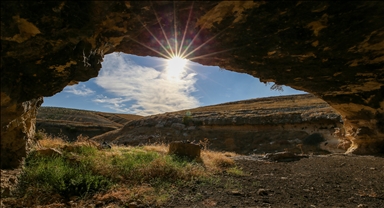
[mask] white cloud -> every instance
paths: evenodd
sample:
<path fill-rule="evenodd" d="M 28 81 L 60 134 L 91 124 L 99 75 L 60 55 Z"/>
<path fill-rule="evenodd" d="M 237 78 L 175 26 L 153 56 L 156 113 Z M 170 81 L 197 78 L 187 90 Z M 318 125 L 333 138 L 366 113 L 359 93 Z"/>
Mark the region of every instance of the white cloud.
<path fill-rule="evenodd" d="M 196 83 L 195 74 L 184 71 L 179 75 L 180 80 L 168 75 L 166 69 L 159 71 L 153 68 L 140 66 L 126 59 L 126 55 L 109 54 L 104 57 L 103 67 L 95 81 L 95 83 L 102 87 L 107 91 L 114 94 L 117 98 L 109 98 L 102 95 L 93 101 L 104 104 L 108 107 L 117 111 L 142 115 L 150 115 L 160 113 L 192 108 L 199 106 L 198 100 L 190 94 L 196 90 L 194 84 Z M 129 105 L 125 103 L 131 101 Z"/>
<path fill-rule="evenodd" d="M 77 84 L 79 85 L 67 86 L 64 91 L 65 92 L 70 93 L 80 96 L 86 96 L 91 95 L 95 93 L 96 92 L 88 88 L 83 84 Z"/>

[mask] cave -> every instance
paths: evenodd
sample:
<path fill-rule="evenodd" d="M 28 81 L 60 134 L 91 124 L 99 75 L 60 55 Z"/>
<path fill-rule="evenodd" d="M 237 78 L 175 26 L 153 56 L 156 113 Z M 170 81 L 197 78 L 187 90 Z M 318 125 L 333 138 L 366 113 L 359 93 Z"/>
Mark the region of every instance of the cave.
<path fill-rule="evenodd" d="M 339 132 L 340 136 L 350 140 L 352 144 L 346 153 L 363 154 L 375 154 L 384 152 L 384 23 L 384 3 L 379 1 L 357 1 L 345 2 L 323 1 L 276 1 L 272 2 L 256 1 L 198 1 L 194 2 L 148 1 L 82 1 L 78 2 L 64 1 L 47 2 L 39 1 L 2 1 L 1 9 L 1 168 L 16 168 L 28 152 L 28 144 L 35 132 L 36 110 L 42 104 L 44 96 L 51 96 L 61 91 L 64 87 L 88 80 L 98 75 L 104 55 L 114 52 L 121 52 L 142 56 L 166 57 L 170 48 L 186 49 L 187 58 L 203 65 L 218 66 L 226 70 L 250 74 L 264 82 L 273 82 L 310 93 L 324 100 L 343 116 L 344 128 Z"/>

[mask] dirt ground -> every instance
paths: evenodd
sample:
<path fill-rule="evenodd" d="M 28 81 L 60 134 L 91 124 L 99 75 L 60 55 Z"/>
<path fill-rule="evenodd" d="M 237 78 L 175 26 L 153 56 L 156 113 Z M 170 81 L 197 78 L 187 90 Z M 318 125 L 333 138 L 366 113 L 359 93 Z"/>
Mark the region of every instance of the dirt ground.
<path fill-rule="evenodd" d="M 289 162 L 276 162 L 260 159 L 262 156 L 241 156 L 234 158 L 238 168 L 243 171 L 237 174 L 224 172 L 219 174 L 211 181 L 197 181 L 183 186 L 163 207 L 308 207 L 312 208 L 319 207 L 362 207 L 377 208 L 384 207 L 384 157 L 347 155 L 341 154 L 333 154 L 329 155 L 312 156 Z M 93 203 L 89 207 L 118 207 L 119 202 L 112 201 L 104 204 Z M 1 207 L 18 207 L 14 200 L 9 201 L 5 199 Z M 151 205 L 138 204 L 127 207 L 156 207 Z M 45 207 L 74 207 L 67 204 L 63 206 L 49 205 Z M 2 186 L 7 173 L 2 170 Z"/>
<path fill-rule="evenodd" d="M 333 155 L 313 156 L 296 161 L 288 162 L 273 162 L 257 160 L 257 158 L 248 156 L 240 158 L 236 161 L 239 168 L 242 168 L 244 175 L 234 176 L 225 173 L 218 175 L 221 181 L 214 185 L 208 185 L 198 182 L 194 185 L 183 186 L 183 190 L 165 207 L 314 207 L 368 207 L 377 208 L 384 207 L 384 157 L 362 156 L 355 156 L 340 154 Z"/>

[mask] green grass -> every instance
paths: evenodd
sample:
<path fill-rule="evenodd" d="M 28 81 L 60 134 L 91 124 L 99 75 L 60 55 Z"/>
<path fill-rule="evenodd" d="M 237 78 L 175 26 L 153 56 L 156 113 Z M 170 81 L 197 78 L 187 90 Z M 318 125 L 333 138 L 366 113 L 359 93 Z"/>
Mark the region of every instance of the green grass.
<path fill-rule="evenodd" d="M 104 176 L 91 171 L 90 163 L 73 163 L 63 157 L 45 157 L 34 154 L 28 157 L 27 160 L 26 165 L 20 177 L 19 189 L 22 194 L 33 194 L 36 190 L 50 194 L 58 194 L 66 198 L 73 196 L 83 196 L 106 189 L 112 185 L 112 181 L 108 178 Z"/>
<path fill-rule="evenodd" d="M 234 166 L 236 167 L 232 167 L 227 170 L 228 173 L 232 175 L 243 176 L 247 175 L 242 171 L 244 170 L 237 168 L 239 167 Z"/>
<path fill-rule="evenodd" d="M 124 204 L 134 199 L 139 199 L 149 204 L 159 205 L 168 200 L 171 195 L 177 192 L 177 187 L 196 180 L 212 183 L 215 172 L 230 168 L 232 164 L 224 154 L 209 152 L 204 153 L 200 162 L 186 160 L 169 154 L 164 153 L 165 146 L 157 147 L 123 147 L 115 146 L 111 149 L 98 149 L 96 144 L 85 140 L 69 143 L 56 139 L 40 139 L 36 150 L 48 147 L 58 149 L 63 154 L 54 156 L 44 156 L 33 151 L 26 159 L 25 166 L 19 178 L 18 197 L 26 201 L 33 201 L 34 205 L 51 203 L 58 200 L 66 201 L 74 197 L 79 197 L 84 199 L 97 198 L 101 200 L 112 198 Z"/>
<path fill-rule="evenodd" d="M 156 179 L 160 179 L 164 181 L 183 179 L 189 178 L 195 174 L 198 175 L 203 172 L 203 167 L 196 163 L 192 163 L 170 155 L 162 155 L 156 152 L 144 151 L 138 151 L 134 149 L 133 151 L 124 153 L 122 155 L 113 157 L 111 161 L 114 171 L 124 178 L 127 179 L 134 179 L 130 182 L 137 183 L 141 183 L 153 181 L 156 181 Z M 199 170 L 202 172 L 197 171 L 188 173 L 184 169 L 194 169 Z"/>

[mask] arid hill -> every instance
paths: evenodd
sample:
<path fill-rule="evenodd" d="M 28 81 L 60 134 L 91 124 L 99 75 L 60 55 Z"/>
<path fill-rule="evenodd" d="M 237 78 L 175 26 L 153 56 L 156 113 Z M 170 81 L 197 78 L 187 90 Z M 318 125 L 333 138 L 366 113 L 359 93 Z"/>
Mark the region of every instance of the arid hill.
<path fill-rule="evenodd" d="M 38 109 L 36 128 L 38 131 L 41 130 L 53 135 L 65 136 L 68 140 L 72 141 L 76 139 L 79 135 L 91 137 L 113 130 L 119 129 L 126 123 L 133 120 L 141 118 L 143 116 L 127 114 L 108 113 L 91 111 L 71 109 L 54 107 L 42 107 Z"/>
<path fill-rule="evenodd" d="M 176 140 L 187 140 L 205 145 L 211 149 L 223 151 L 234 151 L 241 154 L 260 153 L 289 150 L 296 153 L 309 152 L 322 154 L 326 152 L 344 152 L 349 144 L 338 140 L 334 134 L 335 128 L 339 128 L 343 125 L 341 118 L 328 104 L 312 95 L 306 94 L 302 95 L 286 96 L 263 98 L 233 102 L 150 116 L 130 121 L 123 128 L 111 131 L 92 139 L 100 142 L 105 141 L 112 142 L 116 144 L 135 145 L 158 142 L 168 142 Z"/>

